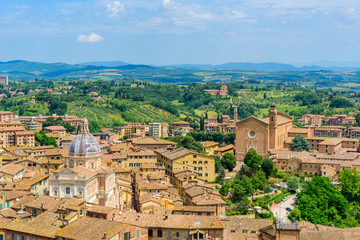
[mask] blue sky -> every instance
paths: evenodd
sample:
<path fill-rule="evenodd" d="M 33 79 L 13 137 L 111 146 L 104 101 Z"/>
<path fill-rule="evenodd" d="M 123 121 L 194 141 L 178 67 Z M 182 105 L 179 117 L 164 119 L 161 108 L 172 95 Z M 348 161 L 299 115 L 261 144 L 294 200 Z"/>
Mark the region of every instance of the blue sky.
<path fill-rule="evenodd" d="M 119 60 L 132 63 L 160 65 L 160 64 L 205 63 L 217 64 L 228 62 L 267 62 L 272 61 L 288 63 L 305 62 L 314 62 L 322 60 L 341 61 L 360 60 L 360 0 L 244 0 L 240 1 L 222 0 L 92 0 L 50 0 L 0 0 L 0 61 L 19 59 L 48 62 L 60 62 L 75 63 L 91 61 L 110 61 Z"/>

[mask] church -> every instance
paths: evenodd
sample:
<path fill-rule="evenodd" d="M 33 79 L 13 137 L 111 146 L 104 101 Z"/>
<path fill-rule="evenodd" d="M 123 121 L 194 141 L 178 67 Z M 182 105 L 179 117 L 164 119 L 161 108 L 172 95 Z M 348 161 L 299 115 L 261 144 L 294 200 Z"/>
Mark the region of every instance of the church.
<path fill-rule="evenodd" d="M 80 124 L 80 133 L 74 138 L 69 146 L 69 154 L 65 162 L 65 167 L 57 170 L 49 178 L 49 195 L 55 197 L 68 198 L 72 198 L 77 195 L 82 197 L 88 202 L 110 207 L 118 207 L 119 204 L 114 170 L 105 166 L 101 166 L 101 153 L 99 144 L 93 135 L 90 134 L 88 126 L 88 122 L 85 117 Z"/>
<path fill-rule="evenodd" d="M 255 150 L 256 152 L 264 157 L 268 156 L 270 150 L 277 150 L 283 148 L 284 142 L 288 136 L 288 132 L 292 127 L 293 117 L 279 112 L 277 112 L 277 108 L 275 104 L 272 104 L 270 108 L 269 115 L 262 119 L 257 118 L 253 116 L 247 118 L 239 121 L 236 124 L 235 156 L 238 160 L 242 160 L 247 152 L 251 150 Z"/>

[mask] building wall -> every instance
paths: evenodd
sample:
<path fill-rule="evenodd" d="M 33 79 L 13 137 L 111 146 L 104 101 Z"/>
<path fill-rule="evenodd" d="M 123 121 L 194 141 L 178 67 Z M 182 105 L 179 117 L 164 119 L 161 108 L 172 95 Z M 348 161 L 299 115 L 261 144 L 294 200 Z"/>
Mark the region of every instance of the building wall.
<path fill-rule="evenodd" d="M 237 159 L 241 161 L 249 150 L 254 150 L 260 155 L 264 156 L 268 153 L 269 147 L 269 132 L 268 125 L 259 120 L 252 118 L 248 118 L 248 119 L 238 122 L 236 126 L 237 130 L 236 130 L 235 153 Z M 255 135 L 251 135 L 254 131 Z"/>

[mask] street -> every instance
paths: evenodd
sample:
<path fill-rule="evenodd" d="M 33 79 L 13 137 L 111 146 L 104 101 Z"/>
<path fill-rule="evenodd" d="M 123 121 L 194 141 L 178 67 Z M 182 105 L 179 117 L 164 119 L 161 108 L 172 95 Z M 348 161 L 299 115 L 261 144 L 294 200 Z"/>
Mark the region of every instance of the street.
<path fill-rule="evenodd" d="M 292 209 L 295 207 L 290 204 L 293 204 L 295 201 L 296 194 L 293 194 L 288 196 L 286 201 L 283 201 L 278 204 L 272 208 L 271 209 L 271 210 L 276 218 L 281 220 L 284 222 L 289 221 L 291 220 L 288 220 L 287 216 L 289 212 L 285 209 L 288 208 L 288 207 Z"/>

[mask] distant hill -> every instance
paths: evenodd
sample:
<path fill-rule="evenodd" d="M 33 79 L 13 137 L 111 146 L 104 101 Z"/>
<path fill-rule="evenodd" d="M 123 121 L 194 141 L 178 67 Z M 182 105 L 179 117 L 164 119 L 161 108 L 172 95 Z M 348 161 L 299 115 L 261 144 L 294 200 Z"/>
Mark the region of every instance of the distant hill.
<path fill-rule="evenodd" d="M 170 67 L 182 69 L 193 69 L 214 70 L 227 69 L 243 71 L 271 72 L 294 71 L 319 71 L 323 70 L 334 71 L 360 71 L 360 67 L 349 67 L 343 66 L 339 67 L 335 66 L 320 66 L 316 65 L 297 67 L 291 64 L 275 63 L 271 62 L 267 63 L 253 63 L 246 62 L 242 63 L 228 63 L 216 65 L 204 64 L 191 64 L 171 65 L 167 67 Z"/>
<path fill-rule="evenodd" d="M 280 76 L 282 73 L 286 72 L 285 77 L 289 79 L 288 73 L 294 76 L 305 72 L 328 71 L 360 71 L 360 67 L 324 67 L 316 65 L 298 67 L 293 65 L 280 63 L 251 63 L 247 62 L 243 63 L 228 63 L 216 65 L 204 64 L 191 64 L 160 66 L 156 66 L 127 64 L 121 61 L 105 62 L 91 62 L 79 64 L 51 63 L 34 62 L 21 60 L 13 60 L 15 61 L 0 62 L 0 75 L 8 75 L 10 80 L 31 80 L 37 78 L 72 80 L 80 79 L 83 80 L 121 80 L 135 78 L 142 80 L 150 80 L 155 82 L 168 83 L 184 83 L 195 82 L 218 81 L 220 78 L 224 80 L 232 76 L 218 76 L 212 74 L 208 75 L 197 74 L 196 72 L 203 71 L 226 71 L 231 70 L 241 72 L 242 77 L 247 72 L 278 72 Z"/>
<path fill-rule="evenodd" d="M 79 78 L 92 80 L 94 75 L 96 79 L 100 79 L 101 73 L 106 71 L 113 70 L 114 75 L 121 76 L 120 73 L 124 71 L 140 71 L 148 71 L 156 68 L 146 65 L 140 65 L 124 64 L 111 67 L 104 66 L 86 65 L 75 64 L 57 63 L 49 63 L 35 62 L 20 60 L 13 60 L 15 61 L 0 62 L 0 75 L 8 75 L 11 80 L 31 80 L 37 78 L 49 78 L 74 79 Z M 107 79 L 106 76 L 102 78 Z M 116 62 L 119 63 L 125 63 L 123 62 Z"/>
<path fill-rule="evenodd" d="M 95 66 L 112 67 L 122 66 L 126 65 L 130 65 L 131 64 L 121 61 L 100 61 L 96 62 L 88 62 L 78 64 L 80 65 L 84 65 L 89 66 L 87 65 Z"/>
<path fill-rule="evenodd" d="M 85 66 L 67 64 L 65 63 L 49 63 L 35 62 L 20 60 L 13 60 L 15 61 L 1 62 L 0 63 L 0 72 L 6 73 L 7 72 L 16 72 L 30 73 L 36 75 L 40 75 L 45 74 L 49 72 L 59 71 L 83 68 Z"/>

